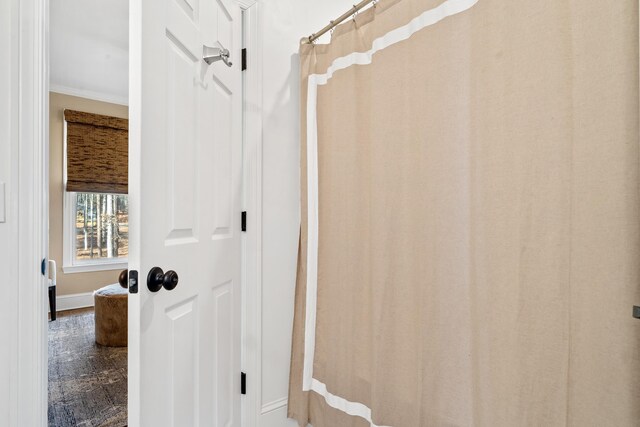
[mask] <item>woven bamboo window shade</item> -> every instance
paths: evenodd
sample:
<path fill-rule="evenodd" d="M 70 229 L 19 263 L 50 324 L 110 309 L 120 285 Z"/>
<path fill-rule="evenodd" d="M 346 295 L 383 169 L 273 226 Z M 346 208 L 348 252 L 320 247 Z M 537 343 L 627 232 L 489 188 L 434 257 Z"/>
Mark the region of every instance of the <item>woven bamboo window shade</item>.
<path fill-rule="evenodd" d="M 64 115 L 66 130 L 66 190 L 76 192 L 127 193 L 128 189 L 128 120 L 114 117 L 70 110 L 65 110 Z"/>

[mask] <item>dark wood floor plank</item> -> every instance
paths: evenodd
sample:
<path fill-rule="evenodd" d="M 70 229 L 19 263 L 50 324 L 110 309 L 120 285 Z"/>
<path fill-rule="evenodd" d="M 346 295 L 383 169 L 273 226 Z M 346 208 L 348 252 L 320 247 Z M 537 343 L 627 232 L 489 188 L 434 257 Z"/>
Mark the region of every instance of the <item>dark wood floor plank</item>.
<path fill-rule="evenodd" d="M 94 337 L 94 314 L 92 309 L 82 309 L 58 313 L 57 320 L 49 323 L 49 399 L 48 422 L 50 427 L 121 427 L 127 425 L 127 348 L 113 348 L 96 345 Z"/>

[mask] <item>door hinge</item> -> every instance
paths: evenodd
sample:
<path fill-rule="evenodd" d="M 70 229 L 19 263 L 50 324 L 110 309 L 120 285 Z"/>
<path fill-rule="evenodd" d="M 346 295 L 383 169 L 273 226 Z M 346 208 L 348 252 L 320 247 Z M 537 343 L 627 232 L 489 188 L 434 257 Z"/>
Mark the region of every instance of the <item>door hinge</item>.
<path fill-rule="evenodd" d="M 242 395 L 246 395 L 246 373 L 242 372 L 241 375 L 241 393 Z"/>
<path fill-rule="evenodd" d="M 640 319 L 640 306 L 633 306 L 633 317 L 637 319 Z"/>
<path fill-rule="evenodd" d="M 247 69 L 247 49 L 245 48 L 243 48 L 241 52 L 241 70 L 243 71 Z"/>
<path fill-rule="evenodd" d="M 247 228 L 247 223 L 246 225 L 247 219 L 247 212 L 245 211 L 243 211 L 241 215 L 241 231 L 246 232 Z"/>

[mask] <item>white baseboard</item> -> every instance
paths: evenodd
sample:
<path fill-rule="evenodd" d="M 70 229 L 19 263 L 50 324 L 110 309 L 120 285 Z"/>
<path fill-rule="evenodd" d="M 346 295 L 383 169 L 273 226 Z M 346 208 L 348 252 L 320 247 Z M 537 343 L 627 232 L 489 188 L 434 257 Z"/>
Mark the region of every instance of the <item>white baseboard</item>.
<path fill-rule="evenodd" d="M 279 409 L 287 406 L 288 400 L 288 396 L 286 396 L 282 398 L 266 404 L 262 406 L 261 411 L 261 415 L 267 414 L 267 413 L 275 411 Z"/>
<path fill-rule="evenodd" d="M 86 292 L 88 293 L 71 294 L 67 295 L 63 295 L 57 296 L 56 301 L 56 311 L 62 311 L 83 308 L 90 307 L 94 307 L 94 299 L 93 292 Z"/>

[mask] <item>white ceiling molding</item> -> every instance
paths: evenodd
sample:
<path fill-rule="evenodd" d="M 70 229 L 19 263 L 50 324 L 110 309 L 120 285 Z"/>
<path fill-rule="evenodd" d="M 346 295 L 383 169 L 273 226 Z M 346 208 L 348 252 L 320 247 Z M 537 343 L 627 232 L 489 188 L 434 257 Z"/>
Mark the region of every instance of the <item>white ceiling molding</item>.
<path fill-rule="evenodd" d="M 49 90 L 51 92 L 83 98 L 98 101 L 120 105 L 128 106 L 128 97 L 124 97 L 111 94 L 94 92 L 89 90 L 85 90 L 62 86 L 60 85 L 51 84 Z"/>
<path fill-rule="evenodd" d="M 128 105 L 128 14 L 129 4 L 128 0 L 57 0 L 49 3 L 50 11 L 50 87 L 52 91 L 77 96 L 120 104 Z"/>

